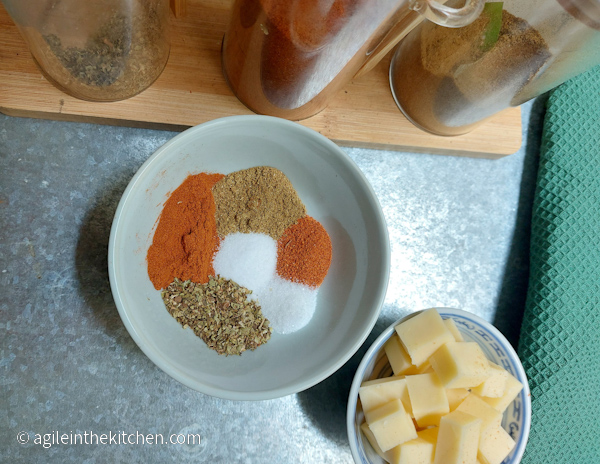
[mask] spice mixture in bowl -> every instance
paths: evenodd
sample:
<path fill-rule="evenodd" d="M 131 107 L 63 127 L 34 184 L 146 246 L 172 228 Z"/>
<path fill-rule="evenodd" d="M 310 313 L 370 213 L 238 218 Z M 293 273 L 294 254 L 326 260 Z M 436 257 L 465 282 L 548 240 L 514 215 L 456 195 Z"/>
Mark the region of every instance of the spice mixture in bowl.
<path fill-rule="evenodd" d="M 122 197 L 112 226 L 109 250 L 109 271 L 113 296 L 126 327 L 143 352 L 164 371 L 186 385 L 204 393 L 228 399 L 255 400 L 275 398 L 307 389 L 335 372 L 356 352 L 374 325 L 385 295 L 389 271 L 389 245 L 386 225 L 377 199 L 362 173 L 343 151 L 323 136 L 296 123 L 270 117 L 253 115 L 222 118 L 187 130 L 160 148 L 138 171 Z"/>
<path fill-rule="evenodd" d="M 332 256 L 331 239 L 321 224 L 306 214 L 306 208 L 287 177 L 277 168 L 259 166 L 224 175 L 203 173 L 188 176 L 166 201 L 147 255 L 149 277 L 156 289 L 164 289 L 161 294 L 168 311 L 186 328 L 191 328 L 208 346 L 219 354 L 232 355 L 255 349 L 268 341 L 273 330 L 284 335 L 301 329 L 309 322 L 316 309 L 318 289 L 327 275 Z"/>

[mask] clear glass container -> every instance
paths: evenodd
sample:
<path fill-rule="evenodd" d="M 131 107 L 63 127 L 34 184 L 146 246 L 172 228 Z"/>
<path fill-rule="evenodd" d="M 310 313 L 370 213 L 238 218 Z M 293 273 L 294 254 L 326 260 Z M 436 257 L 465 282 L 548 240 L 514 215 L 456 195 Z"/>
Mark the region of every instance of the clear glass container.
<path fill-rule="evenodd" d="M 557 86 L 572 77 L 600 64 L 600 0 L 509 0 L 504 2 L 488 2 L 479 18 L 464 28 L 452 30 L 440 27 L 430 22 L 424 22 L 407 35 L 397 48 L 390 67 L 390 85 L 396 102 L 407 118 L 420 128 L 438 135 L 459 135 L 470 131 L 489 117 L 508 107 L 517 106 Z"/>
<path fill-rule="evenodd" d="M 35 61 L 47 79 L 64 92 L 77 98 L 93 101 L 115 101 L 132 97 L 150 86 L 162 72 L 167 62 L 170 50 L 168 32 L 169 0 L 1 0 L 23 36 Z"/>
<path fill-rule="evenodd" d="M 433 0 L 235 0 L 232 10 L 232 19 L 223 41 L 222 60 L 224 75 L 231 89 L 241 102 L 255 112 L 296 120 L 311 116 L 323 109 L 335 94 L 361 70 L 366 71 L 420 21 L 423 16 L 450 27 L 467 24 L 477 17 L 483 7 L 483 0 L 463 0 L 461 8 L 450 8 Z"/>

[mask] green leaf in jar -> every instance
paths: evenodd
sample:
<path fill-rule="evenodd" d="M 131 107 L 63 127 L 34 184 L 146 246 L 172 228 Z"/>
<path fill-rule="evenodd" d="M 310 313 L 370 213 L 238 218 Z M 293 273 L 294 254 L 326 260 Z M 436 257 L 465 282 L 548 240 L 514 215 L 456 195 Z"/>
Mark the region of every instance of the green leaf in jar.
<path fill-rule="evenodd" d="M 483 15 L 487 15 L 489 17 L 489 21 L 485 30 L 482 45 L 482 51 L 486 52 L 493 48 L 499 38 L 502 22 L 503 2 L 487 2 L 484 6 Z"/>

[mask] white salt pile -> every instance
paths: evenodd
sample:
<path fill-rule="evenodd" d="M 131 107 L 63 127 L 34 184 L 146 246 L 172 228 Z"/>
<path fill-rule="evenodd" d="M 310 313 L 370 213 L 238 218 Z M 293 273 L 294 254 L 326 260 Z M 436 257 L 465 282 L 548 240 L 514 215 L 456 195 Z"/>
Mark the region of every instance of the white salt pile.
<path fill-rule="evenodd" d="M 277 242 L 267 234 L 253 233 L 234 233 L 228 235 L 222 240 L 218 251 L 215 255 L 213 262 L 215 273 L 227 279 L 233 280 L 239 285 L 251 290 L 264 286 L 271 280 L 276 271 L 277 255 Z"/>
<path fill-rule="evenodd" d="M 276 272 L 277 258 L 277 242 L 271 237 L 265 234 L 255 233 L 234 233 L 226 236 L 222 241 L 213 261 L 214 272 L 224 278 L 231 280 L 253 292 L 248 297 L 258 301 L 264 316 L 269 320 L 274 332 L 282 334 L 292 333 L 306 326 L 313 316 L 316 308 L 318 288 L 314 288 L 281 278 Z"/>
<path fill-rule="evenodd" d="M 253 291 L 253 296 L 257 299 L 262 311 L 263 315 L 269 320 L 274 331 L 282 334 L 286 334 L 294 332 L 306 326 L 311 319 L 316 309 L 318 288 L 312 288 L 308 286 L 290 281 L 274 275 L 271 281 L 266 285 Z"/>

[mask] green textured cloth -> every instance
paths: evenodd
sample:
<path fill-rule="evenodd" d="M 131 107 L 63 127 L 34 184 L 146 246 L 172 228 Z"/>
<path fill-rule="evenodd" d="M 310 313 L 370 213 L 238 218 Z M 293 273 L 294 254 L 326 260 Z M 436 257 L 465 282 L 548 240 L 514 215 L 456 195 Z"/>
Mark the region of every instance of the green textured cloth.
<path fill-rule="evenodd" d="M 532 420 L 530 436 L 522 464 L 600 463 L 600 160 L 600 66 L 590 71 L 569 81 L 550 93 L 545 116 L 537 184 L 533 207 L 529 287 L 518 351 L 527 373 L 531 390 Z"/>

